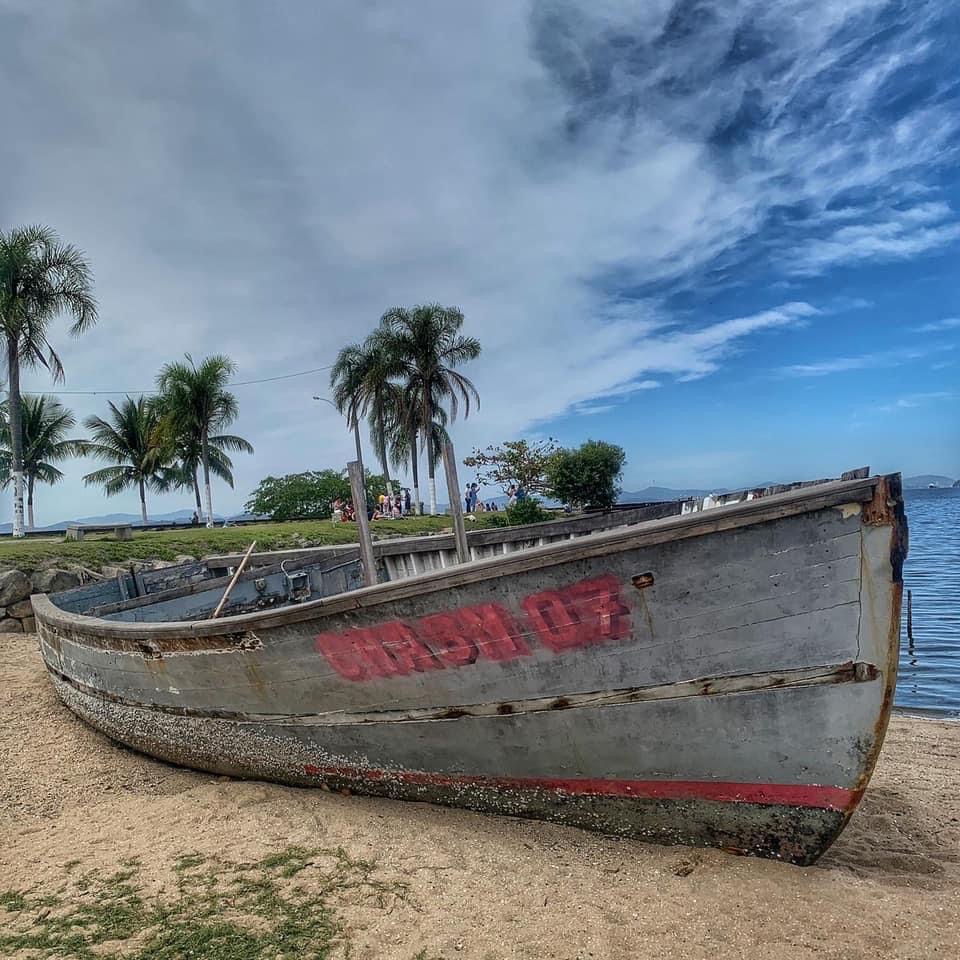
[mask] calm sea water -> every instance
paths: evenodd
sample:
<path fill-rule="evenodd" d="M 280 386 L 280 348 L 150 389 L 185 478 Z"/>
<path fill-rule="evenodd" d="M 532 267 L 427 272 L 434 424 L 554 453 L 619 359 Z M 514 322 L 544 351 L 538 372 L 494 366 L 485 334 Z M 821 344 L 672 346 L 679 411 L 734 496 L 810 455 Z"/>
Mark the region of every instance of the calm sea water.
<path fill-rule="evenodd" d="M 900 668 L 895 704 L 902 708 L 933 712 L 960 718 L 960 489 L 905 490 L 905 499 L 910 538 L 908 558 L 904 568 L 904 597 Z M 913 641 L 907 637 L 906 590 L 912 591 L 913 607 Z"/>

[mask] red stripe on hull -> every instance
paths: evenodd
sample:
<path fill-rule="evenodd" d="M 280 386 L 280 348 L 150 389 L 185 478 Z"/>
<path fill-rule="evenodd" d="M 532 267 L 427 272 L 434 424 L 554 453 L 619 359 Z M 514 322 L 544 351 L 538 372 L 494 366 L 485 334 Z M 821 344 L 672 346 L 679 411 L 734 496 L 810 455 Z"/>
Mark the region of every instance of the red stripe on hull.
<path fill-rule="evenodd" d="M 364 781 L 394 781 L 405 784 L 444 787 L 471 786 L 508 791 L 515 790 L 540 790 L 575 796 L 605 796 L 623 798 L 663 800 L 706 800 L 719 802 L 802 807 L 841 811 L 849 809 L 858 801 L 862 792 L 838 787 L 813 785 L 740 783 L 723 781 L 641 780 L 583 778 L 516 778 L 369 769 L 351 767 L 305 765 L 307 775 Z"/>

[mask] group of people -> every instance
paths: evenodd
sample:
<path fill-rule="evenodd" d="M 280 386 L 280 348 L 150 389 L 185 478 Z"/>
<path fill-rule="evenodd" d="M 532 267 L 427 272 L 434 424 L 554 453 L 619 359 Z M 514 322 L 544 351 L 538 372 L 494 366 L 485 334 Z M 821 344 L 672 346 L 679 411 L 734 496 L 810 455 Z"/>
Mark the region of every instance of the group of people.
<path fill-rule="evenodd" d="M 508 507 L 512 507 L 519 503 L 523 502 L 527 496 L 526 490 L 519 484 L 511 484 L 507 491 Z"/>
<path fill-rule="evenodd" d="M 478 484 L 474 482 L 466 486 L 464 492 L 464 498 L 465 512 L 469 514 L 481 512 L 496 512 L 500 509 L 496 502 L 492 501 L 488 502 L 479 501 L 479 491 Z"/>
<path fill-rule="evenodd" d="M 412 500 L 410 488 L 402 488 L 398 493 L 381 493 L 372 507 L 368 505 L 368 516 L 370 520 L 393 519 L 400 519 L 412 514 Z M 463 496 L 465 513 L 497 512 L 502 509 L 496 501 L 483 502 L 479 497 L 479 484 L 475 482 L 466 485 Z M 356 520 L 355 509 L 351 501 L 338 498 L 332 504 L 333 518 L 336 522 Z M 526 499 L 527 493 L 521 484 L 511 484 L 507 490 L 507 507 L 512 506 Z"/>
<path fill-rule="evenodd" d="M 369 520 L 392 519 L 399 519 L 409 515 L 412 511 L 412 498 L 409 488 L 405 488 L 393 495 L 385 493 L 380 494 L 372 508 L 368 502 L 367 512 Z M 332 517 L 335 522 L 344 522 L 357 520 L 354 506 L 351 501 L 338 498 L 332 502 Z"/>
<path fill-rule="evenodd" d="M 332 502 L 332 519 L 337 522 L 355 521 L 356 517 L 354 508 L 352 502 L 348 500 L 346 501 L 338 497 Z"/>
<path fill-rule="evenodd" d="M 371 517 L 372 520 L 385 519 L 400 519 L 411 512 L 411 493 L 407 487 L 392 496 L 384 492 L 379 496 Z"/>

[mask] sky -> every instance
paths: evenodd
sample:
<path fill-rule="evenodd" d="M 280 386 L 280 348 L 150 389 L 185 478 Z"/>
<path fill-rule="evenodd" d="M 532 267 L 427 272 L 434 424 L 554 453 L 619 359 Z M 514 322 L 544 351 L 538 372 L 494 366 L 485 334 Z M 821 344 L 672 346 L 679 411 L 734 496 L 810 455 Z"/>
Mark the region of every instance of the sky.
<path fill-rule="evenodd" d="M 388 307 L 431 301 L 460 306 L 484 353 L 465 370 L 481 392 L 481 408 L 451 430 L 458 451 L 523 436 L 617 441 L 628 452 L 623 486 L 726 487 L 827 476 L 858 466 L 960 477 L 960 79 L 955 60 L 960 14 L 951 2 L 660 0 L 531 0 L 279 3 L 226 0 L 0 1 L 0 87 L 5 91 L 0 159 L 0 228 L 43 222 L 86 252 L 94 273 L 100 323 L 75 341 L 60 320 L 50 334 L 66 367 L 66 382 L 55 388 L 45 371 L 26 372 L 23 390 L 57 392 L 79 417 L 105 413 L 107 400 L 152 389 L 158 367 L 185 354 L 227 353 L 239 366 L 239 383 L 240 419 L 232 429 L 255 444 L 255 456 L 236 456 L 236 489 L 215 486 L 215 508 L 237 511 L 263 476 L 343 465 L 352 455 L 352 439 L 335 410 L 311 397 L 328 393 L 327 368 L 343 345 L 364 338 Z M 96 464 L 68 461 L 63 483 L 37 492 L 37 523 L 138 508 L 135 492 L 108 500 L 81 480 Z M 152 513 L 193 506 L 191 495 L 151 496 Z"/>

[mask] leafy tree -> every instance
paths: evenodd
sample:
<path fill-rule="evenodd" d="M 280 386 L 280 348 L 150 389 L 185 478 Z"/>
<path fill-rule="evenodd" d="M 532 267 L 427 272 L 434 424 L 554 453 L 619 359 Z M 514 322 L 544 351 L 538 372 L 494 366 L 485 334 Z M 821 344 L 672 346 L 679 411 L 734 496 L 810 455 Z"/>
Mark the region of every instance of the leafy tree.
<path fill-rule="evenodd" d="M 454 368 L 480 356 L 480 341 L 460 334 L 464 321 L 463 313 L 457 307 L 444 307 L 434 303 L 405 308 L 394 307 L 383 315 L 377 336 L 386 357 L 390 378 L 402 386 L 410 425 L 416 424 L 418 437 L 427 454 L 430 511 L 433 516 L 437 511 L 435 471 L 439 449 L 436 444 L 437 428 L 447 425 L 438 412 L 449 404 L 449 421 L 455 421 L 462 403 L 465 418 L 469 415 L 471 403 L 479 404 L 479 395 L 473 383 Z"/>
<path fill-rule="evenodd" d="M 576 449 L 563 449 L 554 454 L 548 467 L 547 476 L 550 491 L 555 498 L 572 505 L 588 507 L 609 508 L 615 503 L 620 491 L 619 482 L 626 457 L 623 449 L 617 445 L 601 441 L 589 440 Z"/>
<path fill-rule="evenodd" d="M 19 537 L 24 535 L 23 483 L 24 479 L 23 418 L 20 384 L 20 367 L 43 366 L 51 372 L 55 381 L 63 380 L 63 364 L 47 338 L 52 319 L 65 312 L 73 318 L 70 334 L 76 336 L 93 326 L 97 319 L 97 307 L 92 292 L 92 276 L 84 254 L 72 245 L 61 243 L 55 232 L 44 226 L 28 226 L 0 233 L 0 341 L 6 354 L 11 445 L 10 470 L 14 494 L 13 536 Z"/>
<path fill-rule="evenodd" d="M 107 461 L 110 465 L 86 475 L 83 479 L 86 485 L 102 485 L 108 497 L 118 494 L 132 486 L 138 486 L 143 524 L 148 522 L 145 491 L 147 487 L 158 492 L 168 488 L 166 450 L 159 431 L 160 407 L 142 396 L 135 398 L 128 397 L 118 406 L 109 401 L 109 418 L 105 420 L 97 416 L 90 416 L 83 422 L 93 436 L 85 445 L 85 452 L 96 458 Z"/>
<path fill-rule="evenodd" d="M 188 353 L 185 361 L 165 364 L 156 378 L 159 394 L 158 404 L 162 414 L 161 432 L 166 442 L 185 444 L 187 450 L 199 450 L 199 459 L 203 474 L 208 528 L 213 526 L 213 511 L 210 479 L 211 471 L 211 438 L 215 436 L 226 437 L 218 432 L 233 423 L 239 415 L 239 406 L 235 396 L 226 389 L 237 365 L 225 355 L 215 355 L 205 358 L 198 366 Z M 253 452 L 252 446 L 239 438 L 230 438 L 234 449 Z"/>
<path fill-rule="evenodd" d="M 463 462 L 465 466 L 477 470 L 477 481 L 481 486 L 498 485 L 505 491 L 513 484 L 520 484 L 527 492 L 546 494 L 549 488 L 547 473 L 552 459 L 559 449 L 557 442 L 551 438 L 541 441 L 529 441 L 525 440 L 507 441 L 498 446 L 490 445 L 483 449 L 477 448 Z"/>
<path fill-rule="evenodd" d="M 69 458 L 83 455 L 86 448 L 85 441 L 66 437 L 78 422 L 72 413 L 53 397 L 45 395 L 22 395 L 23 470 L 27 489 L 27 527 L 34 530 L 34 491 L 37 483 L 56 484 L 64 475 L 54 464 Z M 5 487 L 11 483 L 10 466 L 12 461 L 10 428 L 7 414 L 8 404 L 4 402 L 0 422 L 0 482 Z"/>
<path fill-rule="evenodd" d="M 343 472 L 328 469 L 320 471 L 309 471 L 277 477 L 269 476 L 261 481 L 245 505 L 246 511 L 258 515 L 267 515 L 274 520 L 285 520 L 307 517 L 326 519 L 332 515 L 332 502 L 338 498 L 346 500 L 350 498 L 350 484 Z"/>
<path fill-rule="evenodd" d="M 332 503 L 338 498 L 347 501 L 352 499 L 351 488 L 346 471 L 326 470 L 309 471 L 277 477 L 269 476 L 262 480 L 245 505 L 246 511 L 258 515 L 267 515 L 275 521 L 303 518 L 329 519 L 332 514 Z M 364 474 L 368 503 L 372 504 L 377 496 L 386 490 L 386 477 L 368 472 Z"/>

